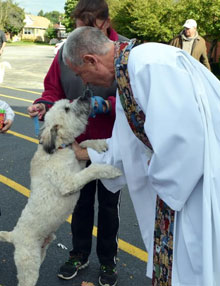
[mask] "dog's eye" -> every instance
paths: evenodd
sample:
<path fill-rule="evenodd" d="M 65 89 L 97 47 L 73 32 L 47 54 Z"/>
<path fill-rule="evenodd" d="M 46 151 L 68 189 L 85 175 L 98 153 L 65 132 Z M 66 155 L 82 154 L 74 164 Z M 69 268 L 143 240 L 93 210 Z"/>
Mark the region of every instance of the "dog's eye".
<path fill-rule="evenodd" d="M 65 107 L 65 111 L 68 112 L 69 112 L 70 108 L 69 107 Z"/>

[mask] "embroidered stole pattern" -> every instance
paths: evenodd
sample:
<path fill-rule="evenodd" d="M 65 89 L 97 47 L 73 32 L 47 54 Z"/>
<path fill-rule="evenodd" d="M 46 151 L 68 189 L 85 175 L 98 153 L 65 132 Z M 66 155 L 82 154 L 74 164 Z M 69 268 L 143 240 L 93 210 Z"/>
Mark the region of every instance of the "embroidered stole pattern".
<path fill-rule="evenodd" d="M 154 235 L 154 256 L 153 260 L 154 264 L 152 285 L 157 286 L 171 286 L 172 267 L 173 247 L 173 235 L 174 213 L 157 195 L 155 224 Z M 135 40 L 131 40 L 130 42 L 116 42 L 115 45 L 116 49 L 115 54 L 115 75 L 118 86 L 118 90 L 121 103 L 131 129 L 136 136 L 148 147 L 152 150 L 152 147 L 147 136 L 146 135 L 144 129 L 145 115 L 136 102 L 131 89 L 127 66 L 129 54 L 135 44 Z"/>
<path fill-rule="evenodd" d="M 174 220 L 174 216 L 175 212 L 171 209 L 157 196 L 156 207 L 156 213 L 154 233 L 154 253 L 153 261 L 154 263 L 152 285 L 159 286 L 171 286 L 172 269 L 173 253 L 173 236 Z"/>
<path fill-rule="evenodd" d="M 133 39 L 129 42 L 116 42 L 115 45 L 116 50 L 115 53 L 115 75 L 117 83 L 120 100 L 126 116 L 129 124 L 133 132 L 146 146 L 152 150 L 152 147 L 147 136 L 146 135 L 144 129 L 145 115 L 136 102 L 133 95 L 130 84 L 130 81 L 127 68 L 128 58 L 129 54 L 131 50 L 135 44 L 136 40 Z"/>

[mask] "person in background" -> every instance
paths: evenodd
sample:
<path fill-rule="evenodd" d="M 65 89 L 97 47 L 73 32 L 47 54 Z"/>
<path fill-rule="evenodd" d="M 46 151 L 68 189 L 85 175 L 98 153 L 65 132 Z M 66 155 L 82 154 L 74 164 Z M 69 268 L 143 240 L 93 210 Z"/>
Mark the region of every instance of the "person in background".
<path fill-rule="evenodd" d="M 120 195 L 120 190 L 114 194 L 108 191 L 100 181 L 93 181 L 84 187 L 81 191 L 79 200 L 74 210 L 71 224 L 73 249 L 70 252 L 69 260 L 61 266 L 57 277 L 68 280 L 74 278 L 80 270 L 88 266 L 92 243 L 92 235 L 94 219 L 94 212 L 95 196 L 97 192 L 98 204 L 98 216 L 97 253 L 100 263 L 99 285 L 106 286 L 113 286 L 117 284 L 118 277 L 116 269 L 116 260 L 118 245 L 119 213 Z M 44 91 L 41 98 L 37 99 L 28 109 L 30 117 L 37 116 L 41 119 L 43 119 L 45 112 L 51 105 L 42 102 L 42 100 L 53 102 L 63 98 L 73 100 L 83 94 L 85 87 L 80 78 L 67 67 L 63 61 L 63 46 L 54 59 L 44 81 Z M 94 95 L 94 101 L 95 111 L 89 119 L 88 126 L 86 132 L 77 139 L 79 143 L 84 140 L 89 139 L 101 139 L 111 137 L 115 116 L 115 106 L 116 82 L 114 82 L 109 88 L 90 86 Z M 96 27 L 112 41 L 123 40 L 127 38 L 117 34 L 111 27 L 108 6 L 104 0 L 80 0 L 73 12 L 73 16 L 77 27 L 84 26 L 89 26 Z"/>
<path fill-rule="evenodd" d="M 187 19 L 183 26 L 184 28 L 180 33 L 180 34 L 170 41 L 170 45 L 180 48 L 186 51 L 210 70 L 211 70 L 207 55 L 207 51 L 206 44 L 205 40 L 198 34 L 197 29 L 197 22 L 193 19 Z"/>
<path fill-rule="evenodd" d="M 4 49 L 6 45 L 6 37 L 4 31 L 0 30 L 0 57 L 3 53 Z"/>
<path fill-rule="evenodd" d="M 13 110 L 12 109 L 9 105 L 9 104 L 4 101 L 0 100 L 0 133 L 6 133 L 10 128 L 13 122 L 14 118 L 15 115 Z M 1 214 L 1 208 L 0 210 L 0 216 Z"/>
<path fill-rule="evenodd" d="M 4 113 L 4 118 L 5 116 L 3 126 L 0 130 L 0 133 L 5 133 L 10 129 L 13 122 L 14 118 L 15 115 L 13 110 L 12 109 L 9 105 L 9 104 L 4 101 L 0 100 L 0 108 L 1 112 L 3 109 Z"/>
<path fill-rule="evenodd" d="M 82 27 L 74 30 L 69 36 L 64 46 L 63 55 L 65 63 L 77 74 L 81 77 L 84 83 L 105 86 L 110 86 L 116 78 L 118 85 L 116 99 L 116 118 L 111 138 L 107 140 L 108 148 L 107 152 L 99 153 L 90 148 L 83 149 L 75 141 L 72 145 L 78 160 L 90 160 L 94 163 L 110 164 L 120 169 L 124 175 L 112 180 L 102 180 L 103 184 L 112 192 L 116 192 L 127 184 L 140 226 L 142 236 L 148 253 L 147 276 L 152 278 L 152 285 L 181 286 L 191 285 L 196 286 L 206 285 L 215 286 L 219 284 L 220 278 L 219 266 L 220 262 L 220 230 L 219 226 L 220 216 L 220 198 L 219 194 L 220 184 L 220 81 L 205 67 L 183 50 L 168 45 L 156 43 L 147 43 L 137 46 L 134 39 L 127 42 L 113 42 L 97 29 L 92 27 Z"/>

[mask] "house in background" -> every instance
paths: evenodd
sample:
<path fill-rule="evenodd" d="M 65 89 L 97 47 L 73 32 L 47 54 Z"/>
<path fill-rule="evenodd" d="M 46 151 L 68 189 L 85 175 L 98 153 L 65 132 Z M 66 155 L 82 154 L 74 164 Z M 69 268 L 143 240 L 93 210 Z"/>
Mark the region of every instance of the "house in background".
<path fill-rule="evenodd" d="M 67 35 L 65 26 L 60 23 L 58 24 L 54 24 L 54 28 L 56 31 L 58 41 L 59 40 L 66 38 L 67 38 L 68 34 Z"/>
<path fill-rule="evenodd" d="M 29 40 L 45 42 L 45 33 L 50 24 L 50 21 L 46 18 L 44 17 L 27 14 L 26 13 L 24 23 L 25 21 L 25 25 L 22 31 L 22 40 Z"/>

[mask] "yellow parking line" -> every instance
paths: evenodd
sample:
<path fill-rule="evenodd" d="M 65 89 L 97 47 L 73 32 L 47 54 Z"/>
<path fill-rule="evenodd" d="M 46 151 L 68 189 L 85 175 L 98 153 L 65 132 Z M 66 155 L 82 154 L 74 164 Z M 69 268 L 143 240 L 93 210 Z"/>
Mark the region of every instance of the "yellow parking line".
<path fill-rule="evenodd" d="M 6 185 L 22 194 L 26 196 L 27 197 L 29 197 L 30 193 L 30 190 L 21 185 L 10 179 L 2 175 L 0 175 L 0 182 Z"/>
<path fill-rule="evenodd" d="M 4 97 L 17 100 L 22 101 L 33 103 L 33 100 L 30 100 L 17 97 L 5 95 L 4 94 L 0 94 L 0 97 Z"/>
<path fill-rule="evenodd" d="M 119 242 L 119 248 L 125 252 L 126 252 L 131 255 L 136 257 L 145 262 L 149 261 L 148 260 L 148 256 L 147 252 L 140 249 L 120 239 L 119 238 L 118 244 Z M 2 183 L 17 191 L 23 195 L 27 197 L 31 196 L 30 195 L 30 190 L 12 180 L 2 175 L 0 175 L 0 183 Z M 93 228 L 93 234 L 96 238 L 97 236 L 97 228 L 95 225 Z M 71 216 L 68 217 L 67 222 L 71 223 Z"/>
<path fill-rule="evenodd" d="M 25 135 L 15 132 L 11 130 L 9 130 L 6 132 L 15 136 L 29 141 L 37 144 L 39 143 L 39 140 Z"/>
<path fill-rule="evenodd" d="M 31 117 L 27 114 L 15 111 L 13 112 L 18 115 L 19 115 L 30 118 Z"/>
<path fill-rule="evenodd" d="M 5 88 L 18 91 L 27 92 L 25 93 L 30 93 L 40 95 L 43 93 L 33 91 L 27 90 L 16 88 L 11 87 L 7 86 L 2 86 L 0 87 Z"/>

